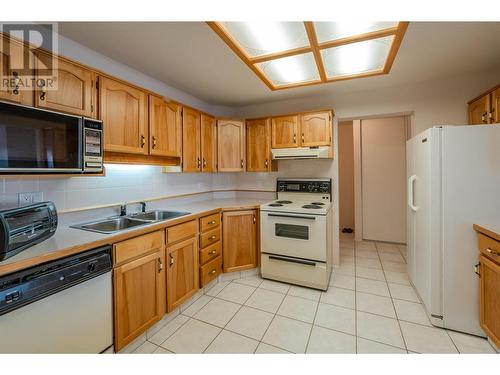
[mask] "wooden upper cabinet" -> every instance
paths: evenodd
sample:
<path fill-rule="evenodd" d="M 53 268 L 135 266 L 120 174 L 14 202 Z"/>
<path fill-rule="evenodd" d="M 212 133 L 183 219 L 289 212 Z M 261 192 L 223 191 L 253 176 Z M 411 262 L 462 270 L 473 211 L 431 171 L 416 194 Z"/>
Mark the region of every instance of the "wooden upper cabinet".
<path fill-rule="evenodd" d="M 24 72 L 25 60 L 26 56 L 30 61 L 28 66 L 33 66 L 33 55 L 29 52 L 28 48 L 21 43 L 4 36 L 0 36 L 0 61 L 0 78 L 2 83 L 0 86 L 0 100 L 5 100 L 14 102 L 25 105 L 32 106 L 34 102 L 34 94 L 32 90 L 22 89 L 21 82 L 23 74 L 27 73 L 32 74 L 33 72 L 28 69 L 28 72 Z M 9 85 L 4 85 L 5 80 L 8 80 Z"/>
<path fill-rule="evenodd" d="M 104 150 L 107 151 L 138 154 L 148 154 L 148 98 L 146 92 L 118 81 L 105 77 L 101 77 L 99 82 L 100 112 L 100 116 L 103 121 L 104 131 Z"/>
<path fill-rule="evenodd" d="M 235 120 L 218 120 L 218 133 L 217 137 L 218 147 L 218 168 L 219 172 L 237 172 L 244 171 L 245 155 L 245 135 L 244 129 L 245 127 L 243 121 Z"/>
<path fill-rule="evenodd" d="M 169 103 L 162 98 L 154 95 L 149 95 L 149 133 L 150 137 L 149 144 L 149 153 L 152 155 L 177 157 L 181 157 L 182 129 L 180 110 L 179 106 L 173 103 Z"/>
<path fill-rule="evenodd" d="M 258 261 L 257 214 L 257 210 L 246 210 L 244 211 L 231 211 L 223 212 L 223 268 L 224 272 L 238 271 L 251 268 L 257 267 Z"/>
<path fill-rule="evenodd" d="M 298 139 L 298 131 L 299 129 L 298 116 L 283 116 L 279 117 L 271 118 L 272 132 L 272 148 L 290 148 L 299 146 Z"/>
<path fill-rule="evenodd" d="M 49 60 L 55 58 L 50 54 L 41 52 L 36 54 L 35 64 L 36 68 L 36 79 L 45 83 L 42 87 L 38 87 L 35 96 L 35 105 L 38 107 L 72 114 L 86 117 L 97 118 L 96 95 L 96 76 L 94 72 L 78 65 L 59 58 L 57 62 L 57 70 L 54 74 L 54 88 L 50 88 L 44 73 L 44 70 L 50 62 Z"/>
<path fill-rule="evenodd" d="M 164 247 L 156 251 L 115 268 L 113 272 L 114 288 L 115 340 L 115 350 L 119 351 L 153 324 L 161 319 L 165 311 L 165 294 Z"/>
<path fill-rule="evenodd" d="M 198 289 L 199 284 L 198 253 L 198 237 L 196 236 L 167 247 L 167 311 L 169 312 L 180 305 L 195 293 Z"/>
<path fill-rule="evenodd" d="M 182 144 L 183 166 L 183 172 L 197 172 L 201 171 L 201 163 L 200 142 L 201 138 L 200 119 L 200 113 L 184 106 L 182 116 L 182 125 L 183 139 Z"/>
<path fill-rule="evenodd" d="M 331 114 L 330 112 L 318 112 L 316 113 L 310 113 L 301 115 L 300 119 L 301 139 L 300 143 L 303 147 L 326 146 L 331 145 L 331 133 L 332 129 Z"/>
<path fill-rule="evenodd" d="M 266 172 L 275 170 L 276 163 L 272 161 L 271 150 L 271 123 L 270 119 L 259 119 L 255 120 L 250 120 L 246 122 L 246 170 L 249 172 Z"/>
<path fill-rule="evenodd" d="M 216 121 L 214 117 L 209 116 L 202 114 L 201 117 L 201 147 L 202 169 L 203 172 L 217 172 L 217 132 Z"/>
<path fill-rule="evenodd" d="M 491 93 L 491 98 L 490 119 L 490 123 L 496 123 L 494 124 L 500 123 L 500 87 L 499 87 Z"/>
<path fill-rule="evenodd" d="M 488 117 L 490 110 L 490 97 L 488 94 L 481 97 L 470 103 L 468 107 L 469 119 L 469 125 L 488 124 Z"/>

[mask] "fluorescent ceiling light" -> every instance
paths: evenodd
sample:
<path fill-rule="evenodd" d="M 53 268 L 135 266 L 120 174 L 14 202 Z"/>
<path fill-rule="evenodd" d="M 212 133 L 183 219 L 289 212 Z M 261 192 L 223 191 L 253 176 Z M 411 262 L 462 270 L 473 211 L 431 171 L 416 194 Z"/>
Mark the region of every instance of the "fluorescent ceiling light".
<path fill-rule="evenodd" d="M 371 32 L 394 27 L 398 25 L 398 22 L 315 22 L 314 24 L 317 36 L 318 42 L 323 43 L 329 41 Z"/>
<path fill-rule="evenodd" d="M 374 39 L 355 43 L 347 44 L 336 47 L 321 50 L 321 54 L 326 73 L 328 78 L 369 72 L 383 69 L 386 60 L 394 37 L 389 35 L 388 37 Z"/>
<path fill-rule="evenodd" d="M 260 68 L 267 78 L 275 85 L 280 86 L 294 83 L 298 83 L 321 80 L 315 63 L 314 57 L 312 53 L 307 53 L 305 54 L 297 55 L 263 62 L 256 65 Z"/>
<path fill-rule="evenodd" d="M 228 22 L 222 23 L 231 36 L 232 36 L 250 57 L 255 57 L 273 53 L 286 51 L 294 48 L 307 47 L 309 43 L 303 22 L 276 22 L 256 21 L 254 22 Z"/>

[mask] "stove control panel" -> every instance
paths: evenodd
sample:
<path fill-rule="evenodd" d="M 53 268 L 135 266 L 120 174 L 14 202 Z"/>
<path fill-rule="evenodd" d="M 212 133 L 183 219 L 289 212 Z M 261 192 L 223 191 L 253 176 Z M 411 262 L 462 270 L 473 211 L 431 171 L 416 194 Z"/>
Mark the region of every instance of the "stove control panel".
<path fill-rule="evenodd" d="M 314 193 L 318 193 L 331 194 L 331 180 L 323 179 L 325 180 L 282 180 L 278 179 L 277 184 L 277 192 L 297 192 Z"/>

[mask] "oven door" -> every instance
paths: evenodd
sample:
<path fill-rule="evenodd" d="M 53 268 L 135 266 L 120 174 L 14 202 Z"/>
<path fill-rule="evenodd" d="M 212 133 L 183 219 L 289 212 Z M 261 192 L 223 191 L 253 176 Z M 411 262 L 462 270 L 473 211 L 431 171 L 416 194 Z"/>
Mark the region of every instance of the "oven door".
<path fill-rule="evenodd" d="M 290 213 L 261 211 L 261 251 L 264 253 L 277 254 L 286 256 L 319 261 L 326 262 L 327 230 L 327 221 L 326 216 Z"/>

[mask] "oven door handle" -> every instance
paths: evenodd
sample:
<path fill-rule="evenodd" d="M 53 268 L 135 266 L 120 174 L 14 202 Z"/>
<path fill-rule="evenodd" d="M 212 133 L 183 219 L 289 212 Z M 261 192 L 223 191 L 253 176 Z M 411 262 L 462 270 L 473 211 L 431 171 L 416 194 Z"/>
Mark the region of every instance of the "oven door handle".
<path fill-rule="evenodd" d="M 316 263 L 311 261 L 308 261 L 300 259 L 283 257 L 272 255 L 270 255 L 267 257 L 271 260 L 276 260 L 305 265 L 316 267 Z"/>
<path fill-rule="evenodd" d="M 274 214 L 270 214 L 272 213 L 268 214 L 268 217 L 278 217 L 293 218 L 306 219 L 310 220 L 314 220 L 317 219 L 313 216 L 298 216 L 292 215 Z"/>

